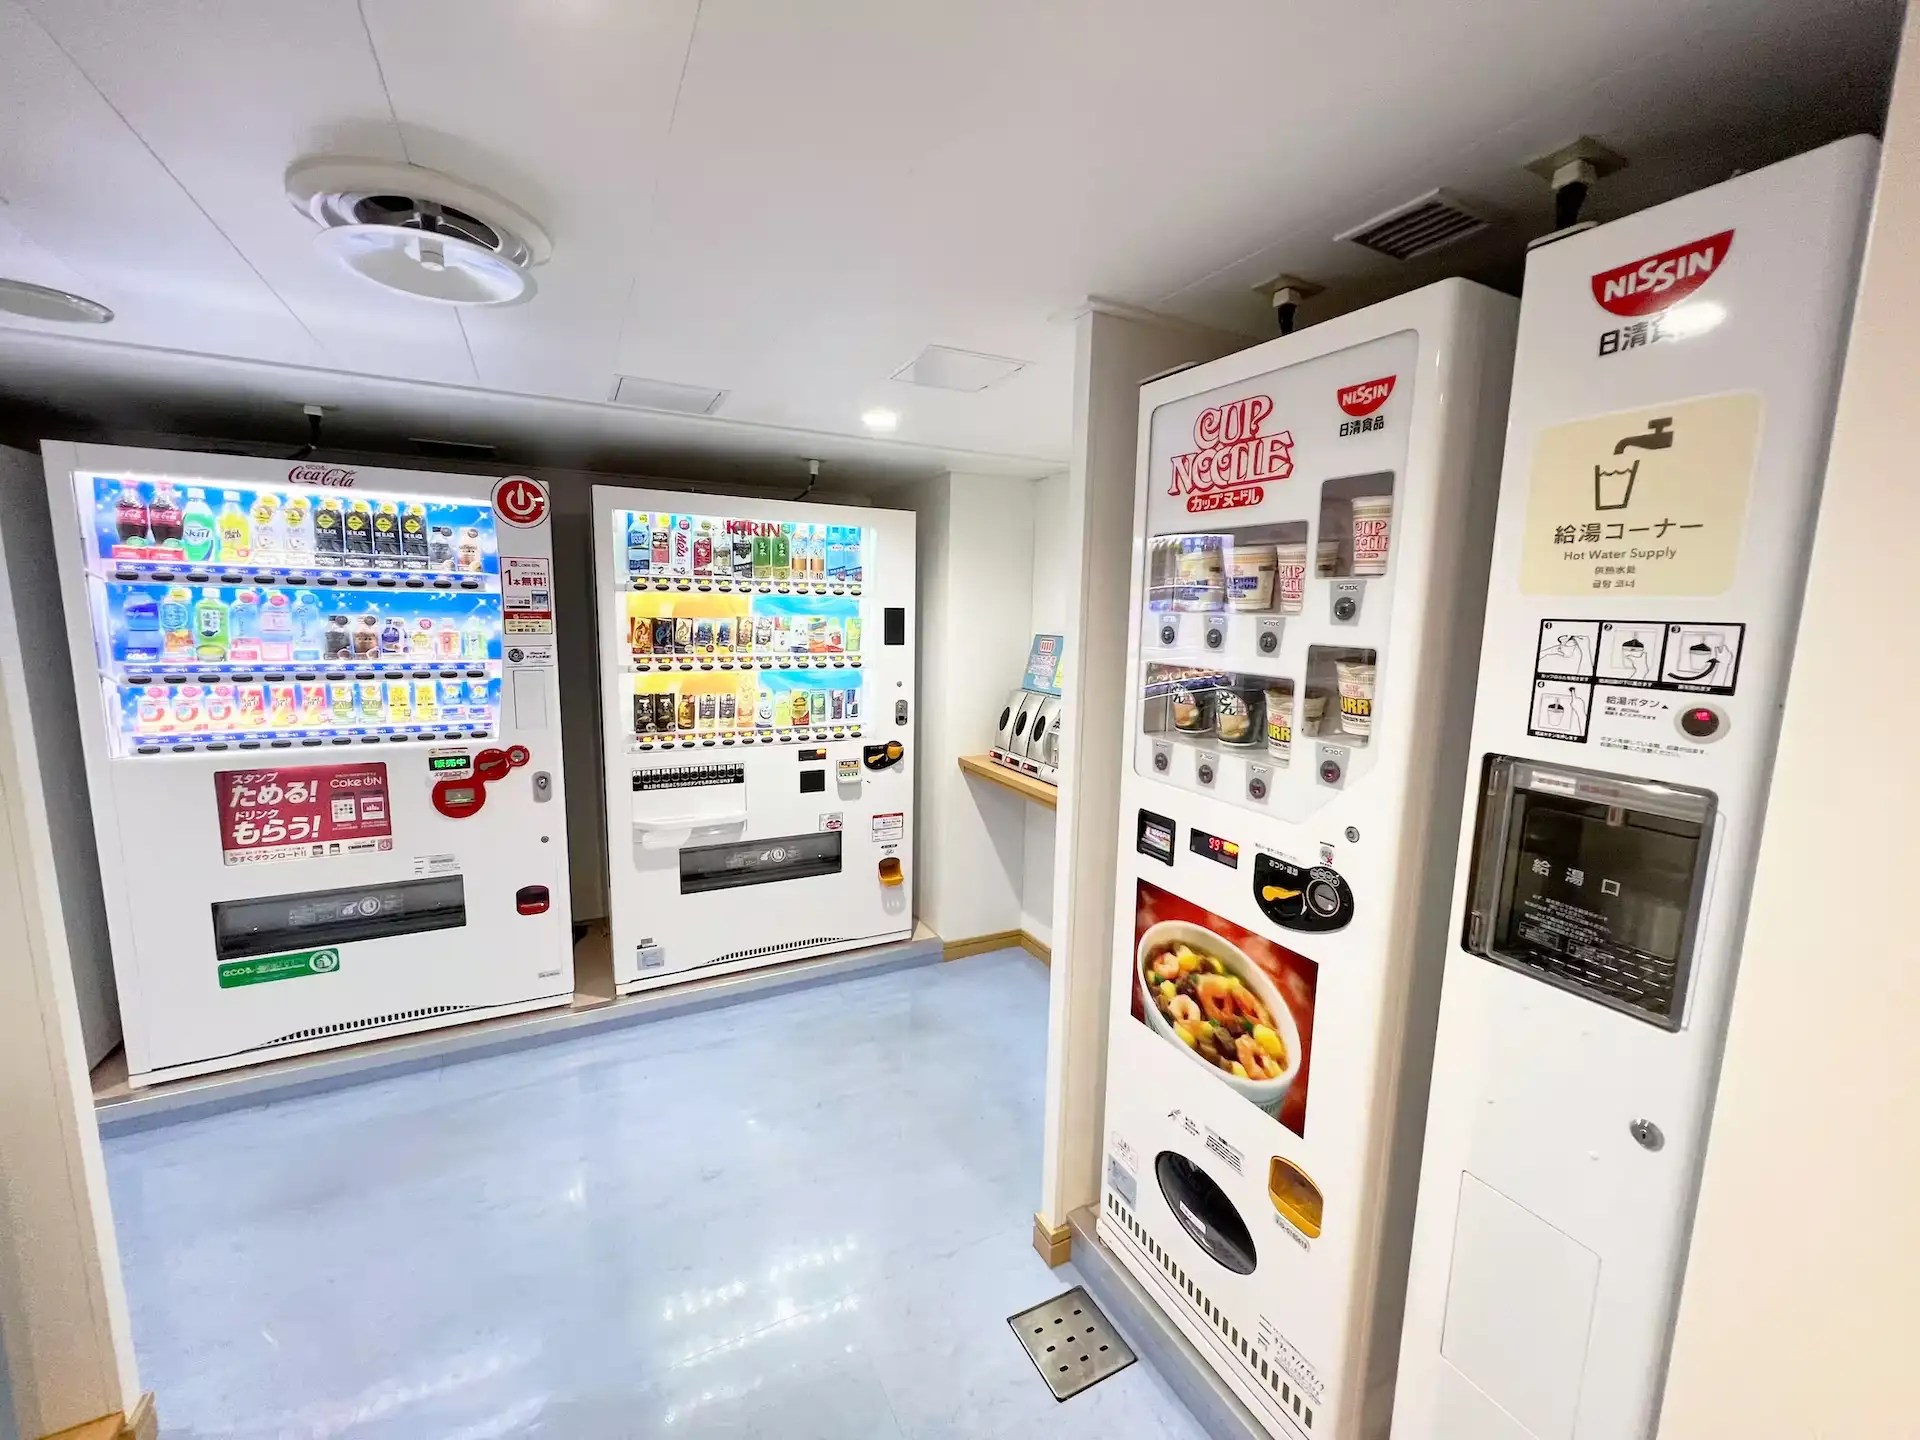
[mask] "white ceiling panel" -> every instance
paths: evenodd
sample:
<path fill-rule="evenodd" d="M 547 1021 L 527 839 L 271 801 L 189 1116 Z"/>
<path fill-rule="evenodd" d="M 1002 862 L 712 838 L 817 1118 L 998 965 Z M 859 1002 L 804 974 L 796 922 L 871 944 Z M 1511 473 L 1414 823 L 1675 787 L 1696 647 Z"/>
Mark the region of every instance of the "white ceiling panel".
<path fill-rule="evenodd" d="M 5 195 L 8 222 L 84 280 L 85 292 L 116 310 L 115 337 L 138 343 L 177 343 L 187 335 L 211 349 L 294 362 L 319 359 L 312 339 L 34 18 L 12 0 L 0 0 L 0 195 Z"/>
<path fill-rule="evenodd" d="M 457 44 L 449 38 L 447 6 L 435 0 L 367 0 L 364 9 L 409 160 L 490 187 L 533 215 L 554 236 L 554 258 L 535 272 L 540 289 L 536 302 L 463 316 L 482 385 L 505 390 L 603 401 L 611 392 L 627 293 L 632 285 L 698 6 L 697 0 L 573 0 L 532 5 L 523 0 L 470 0 L 460 7 Z"/>
<path fill-rule="evenodd" d="M 455 313 L 432 304 L 406 304 L 313 253 L 315 226 L 284 200 L 283 176 L 292 160 L 319 152 L 397 161 L 404 157 L 374 54 L 353 0 L 28 0 L 37 18 L 134 129 L 305 329 L 319 349 L 298 357 L 353 371 L 471 384 L 475 374 Z M 198 336 L 174 336 L 169 343 L 235 354 L 257 353 L 247 348 L 207 344 Z M 164 283 L 165 267 L 153 266 L 149 282 Z"/>
<path fill-rule="evenodd" d="M 860 414 L 880 406 L 899 413 L 898 440 L 939 451 L 1064 459 L 1071 445 L 1071 313 L 1093 295 L 1253 336 L 1271 333 L 1271 315 L 1252 287 L 1285 270 L 1328 284 L 1305 321 L 1454 272 L 1514 285 L 1525 240 L 1547 228 L 1551 198 L 1523 163 L 1587 132 L 1630 158 L 1589 204 L 1604 219 L 1880 122 L 1897 36 L 1900 0 L 1459 0 L 1185 0 L 348 0 L 25 0 L 0 0 L 0 271 L 79 288 L 118 310 L 109 340 L 309 366 L 281 377 L 366 395 L 340 376 L 388 376 L 572 401 L 603 402 L 617 373 L 726 390 L 718 436 L 765 425 L 784 447 L 807 435 L 863 438 Z M 280 188 L 288 163 L 316 152 L 414 161 L 498 192 L 540 219 L 555 243 L 530 304 L 460 313 L 384 292 L 323 262 Z M 1494 204 L 1508 219 L 1483 237 L 1403 267 L 1331 237 L 1436 185 Z M 975 394 L 930 390 L 888 378 L 929 343 L 1019 358 L 1028 368 Z"/>

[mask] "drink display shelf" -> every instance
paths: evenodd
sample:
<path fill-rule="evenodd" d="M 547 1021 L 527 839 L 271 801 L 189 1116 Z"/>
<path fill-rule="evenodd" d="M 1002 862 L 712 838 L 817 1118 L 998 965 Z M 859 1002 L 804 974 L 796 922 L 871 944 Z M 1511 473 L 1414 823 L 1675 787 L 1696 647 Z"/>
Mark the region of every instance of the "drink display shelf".
<path fill-rule="evenodd" d="M 738 671 L 795 672 L 834 669 L 861 669 L 863 664 L 859 655 L 827 654 L 800 656 L 726 656 L 715 655 L 655 657 L 647 658 L 632 657 L 622 662 L 621 669 L 627 673 L 731 670 Z"/>
<path fill-rule="evenodd" d="M 221 562 L 193 562 L 175 558 L 114 558 L 99 561 L 107 578 L 124 581 L 178 582 L 191 585 L 240 584 L 396 589 L 480 590 L 497 588 L 497 575 L 488 571 L 448 571 L 397 563 L 382 566 L 298 565 Z"/>
<path fill-rule="evenodd" d="M 865 732 L 862 726 L 833 726 L 728 732 L 676 732 L 663 735 L 630 736 L 629 754 L 662 749 L 804 743 L 818 743 L 831 740 L 862 739 Z"/>
<path fill-rule="evenodd" d="M 770 594 L 857 595 L 862 594 L 862 582 L 838 580 L 785 580 L 681 575 L 657 576 L 635 575 L 628 578 L 626 589 L 637 592 L 656 592 Z"/>
<path fill-rule="evenodd" d="M 447 744 L 494 738 L 496 732 L 488 725 L 430 724 L 417 725 L 253 730 L 184 735 L 132 735 L 127 738 L 130 752 L 137 755 L 217 753 L 387 743 L 426 742 Z"/>
<path fill-rule="evenodd" d="M 346 680 L 362 678 L 483 679 L 499 673 L 500 663 L 496 660 L 454 660 L 383 657 L 376 659 L 311 661 L 238 661 L 175 663 L 118 662 L 104 672 L 111 679 L 135 685 L 234 682 Z"/>

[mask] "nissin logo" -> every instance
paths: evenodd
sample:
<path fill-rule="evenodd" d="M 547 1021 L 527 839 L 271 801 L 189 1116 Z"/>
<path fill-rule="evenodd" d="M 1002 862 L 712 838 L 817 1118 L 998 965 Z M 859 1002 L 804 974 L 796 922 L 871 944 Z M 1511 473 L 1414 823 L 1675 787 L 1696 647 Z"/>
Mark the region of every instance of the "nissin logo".
<path fill-rule="evenodd" d="M 1735 231 L 1728 230 L 1592 276 L 1591 283 L 1594 300 L 1609 313 L 1625 317 L 1640 317 L 1673 306 L 1699 288 L 1726 259 Z"/>

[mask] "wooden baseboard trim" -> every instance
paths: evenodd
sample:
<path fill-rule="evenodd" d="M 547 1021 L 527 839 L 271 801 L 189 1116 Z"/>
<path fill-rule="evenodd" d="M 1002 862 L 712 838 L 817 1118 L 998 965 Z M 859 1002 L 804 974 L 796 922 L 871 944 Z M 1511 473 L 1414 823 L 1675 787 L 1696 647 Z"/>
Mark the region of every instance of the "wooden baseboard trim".
<path fill-rule="evenodd" d="M 1021 931 L 1018 943 L 1029 953 L 1046 965 L 1051 965 L 1051 946 L 1040 941 L 1029 933 Z"/>
<path fill-rule="evenodd" d="M 158 1440 L 158 1425 L 153 1396 L 150 1392 L 142 1395 L 130 1414 L 115 1413 L 47 1436 L 44 1440 Z"/>
<path fill-rule="evenodd" d="M 953 960 L 988 952 L 1022 945 L 1022 931 L 1010 930 L 947 942 L 943 942 L 943 960 Z"/>
<path fill-rule="evenodd" d="M 1072 1233 L 1070 1225 L 1050 1226 L 1042 1215 L 1035 1212 L 1032 1246 L 1050 1268 L 1056 1268 L 1065 1263 L 1071 1258 Z"/>

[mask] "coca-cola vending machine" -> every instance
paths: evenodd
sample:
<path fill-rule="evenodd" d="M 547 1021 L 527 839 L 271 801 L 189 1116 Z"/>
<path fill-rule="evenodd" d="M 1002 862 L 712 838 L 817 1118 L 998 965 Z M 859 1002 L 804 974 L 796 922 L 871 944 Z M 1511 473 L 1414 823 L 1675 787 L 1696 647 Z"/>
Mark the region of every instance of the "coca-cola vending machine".
<path fill-rule="evenodd" d="M 547 493 L 537 481 L 50 443 L 43 450 L 130 1082 L 136 1086 L 568 1001 L 573 993 Z"/>

